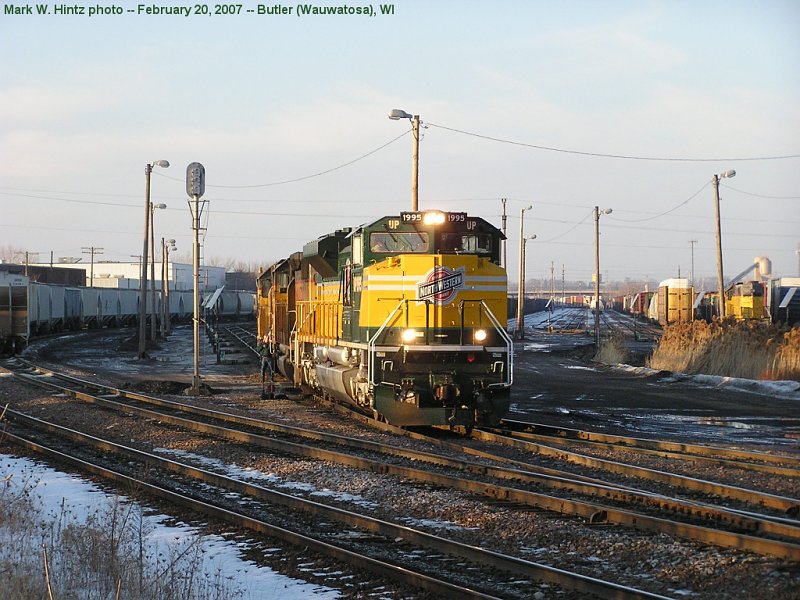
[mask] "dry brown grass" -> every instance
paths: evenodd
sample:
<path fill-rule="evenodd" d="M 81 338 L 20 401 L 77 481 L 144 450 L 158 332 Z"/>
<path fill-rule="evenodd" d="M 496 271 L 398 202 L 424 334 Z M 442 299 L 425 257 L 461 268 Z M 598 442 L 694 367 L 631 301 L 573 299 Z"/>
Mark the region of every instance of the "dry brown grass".
<path fill-rule="evenodd" d="M 1 598 L 12 600 L 22 600 L 55 598 L 63 600 L 85 599 L 89 600 L 138 599 L 159 600 L 235 600 L 243 595 L 218 573 L 208 573 L 203 569 L 202 548 L 199 536 L 191 536 L 180 542 L 165 544 L 146 541 L 151 530 L 145 521 L 142 506 L 114 498 L 106 505 L 99 505 L 84 515 L 78 515 L 64 499 L 59 512 L 43 513 L 35 498 L 38 482 L 25 478 L 17 486 L 11 477 L 0 478 L 0 571 L 3 575 Z"/>
<path fill-rule="evenodd" d="M 619 334 L 614 334 L 609 337 L 602 340 L 598 351 L 594 357 L 594 360 L 605 364 L 624 364 L 628 362 L 630 358 L 630 353 L 625 345 L 623 336 Z"/>
<path fill-rule="evenodd" d="M 651 368 L 694 374 L 704 374 L 753 379 L 800 379 L 800 328 L 796 327 L 790 330 L 763 322 L 753 321 L 742 321 L 736 322 L 728 320 L 709 323 L 702 321 L 675 324 L 666 328 L 659 344 L 649 361 Z"/>

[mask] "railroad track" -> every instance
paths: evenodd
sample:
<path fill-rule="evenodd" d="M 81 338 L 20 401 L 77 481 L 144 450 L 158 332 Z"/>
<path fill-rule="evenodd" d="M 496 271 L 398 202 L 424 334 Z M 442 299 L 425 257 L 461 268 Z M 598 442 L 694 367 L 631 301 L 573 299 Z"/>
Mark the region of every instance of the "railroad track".
<path fill-rule="evenodd" d="M 523 559 L 451 541 L 419 531 L 281 494 L 171 460 L 91 436 L 9 410 L 6 415 L 13 425 L 9 438 L 27 447 L 99 475 L 147 489 L 149 493 L 209 515 L 297 544 L 308 546 L 324 554 L 399 580 L 403 583 L 451 597 L 489 598 L 502 591 L 501 597 L 526 597 L 523 577 L 552 582 L 581 593 L 590 593 L 602 598 L 665 598 L 659 595 L 534 563 Z M 414 562 L 425 564 L 424 573 L 414 572 L 413 565 L 378 564 L 373 557 L 379 554 L 373 546 L 359 554 L 340 547 L 330 550 L 322 540 L 311 544 L 308 531 L 300 534 L 277 529 L 262 521 L 223 507 L 214 506 L 187 493 L 177 493 L 174 488 L 154 486 L 134 477 L 81 458 L 57 443 L 48 445 L 40 440 L 42 430 L 49 436 L 68 440 L 76 448 L 94 447 L 96 451 L 124 456 L 127 470 L 134 473 L 155 468 L 173 472 L 273 503 L 336 520 L 383 537 L 375 544 L 384 547 L 397 537 L 425 549 L 405 548 L 400 553 L 414 557 Z M 157 419 L 163 423 L 181 426 L 273 449 L 291 449 L 291 442 L 270 440 L 253 434 L 178 417 L 170 417 L 162 412 L 120 405 L 118 399 L 133 399 L 163 407 L 174 403 L 109 388 L 51 372 L 36 375 L 21 374 L 27 380 L 81 400 Z M 297 429 L 219 413 L 215 417 L 224 422 L 248 423 L 270 431 L 291 430 L 297 433 Z M 317 448 L 293 449 L 300 454 L 364 465 L 369 460 L 348 458 Z M 464 583 L 455 584 L 425 573 L 449 574 L 449 578 L 456 581 L 465 579 L 464 571 L 470 574 L 477 590 Z M 307 431 L 300 436 L 343 443 L 348 441 L 339 437 Z M 208 416 L 214 412 L 184 405 L 180 411 Z M 453 560 L 448 555 L 472 561 L 474 565 L 454 564 L 455 570 L 444 567 Z M 92 389 L 101 393 L 94 396 L 73 386 Z M 209 493 L 206 487 L 202 494 L 193 493 L 207 498 Z M 497 575 L 496 569 L 506 572 L 505 578 Z M 40 381 L 46 379 L 58 379 L 61 383 Z M 149 470 L 146 480 L 151 481 L 154 476 Z M 416 461 L 420 453 L 409 452 Z M 225 497 L 224 491 L 212 496 Z M 363 547 L 362 536 L 356 536 Z M 361 448 L 370 446 L 362 441 Z"/>
<path fill-rule="evenodd" d="M 587 307 L 559 307 L 553 313 L 550 319 L 544 317 L 542 313 L 535 313 L 526 316 L 526 321 L 532 321 L 535 317 L 535 324 L 526 326 L 532 327 L 535 331 L 582 332 L 587 330 Z"/>
<path fill-rule="evenodd" d="M 663 330 L 659 327 L 648 322 L 639 320 L 629 315 L 620 313 L 610 309 L 606 309 L 601 314 L 601 327 L 609 331 L 617 333 L 625 337 L 631 337 L 636 340 L 643 339 L 648 339 L 657 341 L 661 337 Z"/>
<path fill-rule="evenodd" d="M 586 466 L 593 470 L 598 468 L 663 484 L 664 490 L 657 492 L 645 492 L 639 489 L 557 469 L 534 466 L 525 461 L 411 432 L 372 420 L 332 402 L 327 404 L 368 425 L 397 434 L 423 440 L 453 451 L 513 466 L 507 469 L 462 463 L 460 469 L 488 474 L 499 480 L 534 483 L 549 490 L 566 490 L 588 497 L 601 498 L 625 505 L 655 508 L 652 518 L 639 513 L 594 503 L 570 503 L 562 498 L 555 499 L 549 496 L 529 496 L 517 489 L 510 489 L 497 483 L 491 491 L 483 491 L 493 497 L 583 517 L 594 523 L 607 522 L 661 532 L 711 544 L 747 550 L 794 560 L 799 559 L 800 521 L 783 515 L 796 515 L 800 506 L 800 500 L 741 488 L 625 464 L 602 461 L 517 439 L 512 436 L 477 430 L 472 435 L 481 440 L 505 445 Z M 684 500 L 666 494 L 673 487 L 679 487 L 695 493 L 698 499 Z M 711 495 L 726 503 L 733 501 L 743 503 L 740 509 L 724 508 L 702 500 Z M 703 521 L 705 526 L 658 517 L 664 513 L 672 517 L 688 516 Z M 756 509 L 765 507 L 772 510 L 772 514 L 758 513 Z M 771 541 L 749 535 L 774 536 Z M 726 532 L 713 528 L 719 526 L 735 530 Z M 789 469 L 793 475 L 800 476 L 800 472 Z"/>
<path fill-rule="evenodd" d="M 503 445 L 587 467 L 593 472 L 602 470 L 664 484 L 666 490 L 639 494 L 639 489 L 590 477 L 585 477 L 563 470 L 534 467 L 526 462 L 456 444 L 456 449 L 465 453 L 515 465 L 523 469 L 552 476 L 561 481 L 587 482 L 597 484 L 590 494 L 636 504 L 653 505 L 670 514 L 696 515 L 721 523 L 728 523 L 745 531 L 765 533 L 769 531 L 774 535 L 797 542 L 800 531 L 800 521 L 783 515 L 797 516 L 800 500 L 703 480 L 610 461 L 604 461 L 540 444 L 532 444 L 506 431 L 501 434 L 477 430 L 471 435 L 480 440 Z M 688 537 L 708 543 L 740 548 L 742 540 L 735 536 L 727 542 L 717 539 L 718 533 L 712 530 L 693 532 Z M 696 493 L 698 500 L 682 500 L 672 497 L 668 492 L 677 487 Z M 728 505 L 731 501 L 744 503 L 742 508 L 721 508 L 705 501 L 710 495 Z M 800 478 L 800 472 L 793 468 L 767 467 L 767 471 Z M 620 515 L 616 519 L 605 514 L 593 514 L 593 519 L 625 523 L 627 515 Z M 757 550 L 761 543 L 754 540 L 743 544 L 753 551 L 771 554 L 772 550 Z M 756 521 L 739 521 L 734 515 L 755 517 Z M 675 534 L 668 527 L 656 525 L 654 530 Z M 772 509 L 771 515 L 752 511 L 763 508 Z M 783 555 L 794 560 L 796 548 Z M 750 467 L 750 463 L 735 463 L 745 468 Z M 372 420 L 354 416 L 369 424 Z M 438 442 L 445 446 L 452 445 L 448 442 Z M 388 427 L 381 423 L 373 426 Z M 418 439 L 430 439 L 426 435 Z M 640 522 L 637 526 L 648 527 Z"/>
<path fill-rule="evenodd" d="M 558 584 L 567 582 L 574 591 L 606 598 L 665 598 L 660 596 L 456 542 L 421 531 L 271 490 L 258 485 L 88 435 L 12 411 L 5 415 L 15 425 L 7 437 L 21 446 L 87 472 L 148 493 L 171 503 L 318 553 L 419 589 L 454 598 L 525 598 L 526 577 Z M 376 582 L 363 580 L 359 586 L 366 590 Z M 331 526 L 331 521 L 348 526 L 349 530 Z M 405 563 L 398 564 L 398 556 L 409 558 Z M 218 504 L 218 498 L 227 499 L 224 505 Z M 454 556 L 469 562 L 453 561 Z M 42 442 L 42 432 L 46 432 L 46 441 Z M 118 459 L 109 461 L 109 453 Z M 147 473 L 144 478 L 134 473 Z M 485 590 L 473 589 L 470 584 Z"/>
<path fill-rule="evenodd" d="M 49 386 L 76 399 L 187 429 L 266 448 L 270 451 L 332 461 L 350 467 L 394 475 L 419 482 L 457 489 L 520 506 L 547 510 L 579 516 L 591 524 L 612 523 L 652 531 L 666 532 L 694 540 L 795 560 L 800 559 L 800 548 L 797 544 L 800 530 L 794 522 L 758 514 L 732 511 L 696 501 L 685 501 L 650 492 L 553 469 L 542 469 L 523 460 L 513 459 L 448 441 L 436 440 L 421 435 L 428 443 L 451 450 L 451 456 L 437 455 L 347 438 L 219 412 L 114 389 L 41 370 L 33 374 L 17 373 L 28 381 Z M 776 503 L 776 511 L 797 500 L 776 498 L 769 501 Z M 455 460 L 466 453 L 481 460 Z M 750 500 L 758 504 L 766 496 L 755 494 Z M 531 444 L 530 440 L 515 440 L 513 446 Z M 677 520 L 664 519 L 665 515 L 681 517 Z M 643 511 L 630 510 L 631 506 L 647 509 Z M 419 435 L 400 430 L 407 436 Z"/>
<path fill-rule="evenodd" d="M 728 448 L 608 434 L 506 419 L 503 423 L 509 436 L 532 441 L 543 441 L 563 446 L 578 445 L 585 448 L 593 448 L 622 453 L 636 453 L 666 458 L 683 460 L 768 473 L 781 476 L 800 477 L 800 455 L 792 456 L 767 452 L 757 452 L 732 448 Z"/>
<path fill-rule="evenodd" d="M 257 344 L 257 336 L 255 330 L 255 324 L 249 327 L 245 327 L 239 324 L 223 325 L 220 329 L 222 334 L 233 339 L 244 348 L 254 354 L 258 355 Z"/>

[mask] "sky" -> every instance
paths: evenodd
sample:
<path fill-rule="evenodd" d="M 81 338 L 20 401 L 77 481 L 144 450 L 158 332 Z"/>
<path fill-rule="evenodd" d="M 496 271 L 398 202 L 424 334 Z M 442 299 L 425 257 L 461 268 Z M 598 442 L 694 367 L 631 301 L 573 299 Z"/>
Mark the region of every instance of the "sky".
<path fill-rule="evenodd" d="M 614 211 L 599 218 L 602 279 L 660 280 L 690 273 L 709 290 L 717 287 L 713 176 L 734 168 L 736 176 L 719 182 L 725 279 L 747 268 L 758 255 L 771 258 L 774 275 L 798 277 L 800 240 L 800 4 L 796 0 L 660 1 L 395 0 L 391 14 L 361 15 L 299 15 L 299 6 L 371 6 L 355 2 L 278 3 L 291 14 L 258 14 L 258 2 L 243 0 L 240 14 L 214 14 L 217 4 L 206 4 L 210 15 L 137 14 L 138 7 L 195 8 L 195 0 L 116 1 L 123 14 L 87 15 L 97 1 L 69 3 L 86 8 L 83 15 L 52 14 L 59 3 L 40 2 L 51 14 L 8 14 L 12 1 L 0 0 L 0 247 L 11 246 L 39 257 L 82 256 L 82 247 L 102 247 L 98 260 L 130 261 L 142 251 L 146 165 L 165 158 L 172 166 L 152 170 L 151 200 L 168 206 L 155 214 L 155 236 L 176 239 L 179 256 L 191 256 L 192 231 L 185 187 L 186 165 L 196 161 L 206 166 L 204 257 L 268 265 L 324 234 L 411 209 L 412 140 L 409 121 L 386 118 L 393 108 L 421 116 L 419 208 L 469 212 L 500 226 L 506 198 L 509 281 L 517 281 L 520 211 L 525 207 L 524 236 L 538 236 L 527 244 L 526 278 L 549 278 L 590 281 L 594 268 L 594 206 Z"/>

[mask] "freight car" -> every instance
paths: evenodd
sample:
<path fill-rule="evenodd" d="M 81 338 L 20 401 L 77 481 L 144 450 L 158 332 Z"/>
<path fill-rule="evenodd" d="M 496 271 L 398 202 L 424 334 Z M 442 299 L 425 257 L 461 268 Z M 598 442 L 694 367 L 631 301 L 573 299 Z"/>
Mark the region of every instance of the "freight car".
<path fill-rule="evenodd" d="M 673 278 L 662 281 L 659 285 L 658 291 L 652 296 L 647 317 L 663 326 L 679 322 L 692 321 L 694 317 L 693 312 L 694 291 L 689 281 L 684 278 Z"/>
<path fill-rule="evenodd" d="M 25 346 L 31 337 L 48 333 L 85 328 L 118 327 L 133 325 L 138 322 L 139 310 L 139 290 L 127 289 L 87 287 L 69 287 L 31 282 L 26 276 L 0 271 L 0 349 L 15 351 Z M 212 309 L 232 318 L 253 318 L 254 294 L 247 292 L 227 292 L 225 298 L 227 305 L 219 297 Z M 171 290 L 169 294 L 170 320 L 183 322 L 193 316 L 193 291 L 182 290 L 178 291 Z M 156 314 L 161 315 L 161 292 L 156 290 Z M 147 313 L 149 319 L 150 309 L 150 300 L 148 295 Z"/>
<path fill-rule="evenodd" d="M 508 410 L 512 381 L 513 345 L 503 325 L 507 320 L 507 275 L 500 263 L 502 231 L 482 219 L 455 212 L 423 211 L 387 216 L 357 228 L 340 230 L 306 244 L 302 250 L 271 266 L 258 277 L 258 330 L 260 339 L 275 346 L 278 370 L 296 384 L 308 386 L 326 397 L 354 405 L 374 417 L 400 426 L 435 425 L 472 427 L 497 423 Z"/>
<path fill-rule="evenodd" d="M 782 322 L 790 326 L 800 323 L 800 277 L 795 278 L 782 278 L 771 281 L 769 288 L 769 298 L 770 314 L 774 322 Z"/>
<path fill-rule="evenodd" d="M 648 309 L 654 293 L 647 291 L 642 291 L 626 299 L 626 311 L 636 317 L 647 317 Z"/>

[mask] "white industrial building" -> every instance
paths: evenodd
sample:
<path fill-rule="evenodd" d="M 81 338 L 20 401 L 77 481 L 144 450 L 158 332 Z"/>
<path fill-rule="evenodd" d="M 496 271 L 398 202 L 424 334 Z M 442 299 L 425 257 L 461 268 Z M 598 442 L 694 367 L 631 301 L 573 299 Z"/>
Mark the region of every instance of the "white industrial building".
<path fill-rule="evenodd" d="M 55 267 L 81 269 L 86 271 L 86 285 L 96 287 L 126 289 L 140 289 L 140 262 L 105 262 L 95 261 L 93 265 L 88 262 L 79 262 L 58 262 L 51 264 Z M 170 262 L 165 266 L 169 290 L 193 290 L 193 268 L 192 264 Z M 225 283 L 226 271 L 224 267 L 206 266 L 200 265 L 200 290 L 212 290 L 223 287 Z M 155 265 L 155 288 L 160 290 L 162 286 L 162 263 L 158 260 Z M 147 286 L 150 290 L 150 270 L 148 266 L 147 277 L 148 281 Z M 31 263 L 40 266 L 51 266 L 50 263 Z"/>

